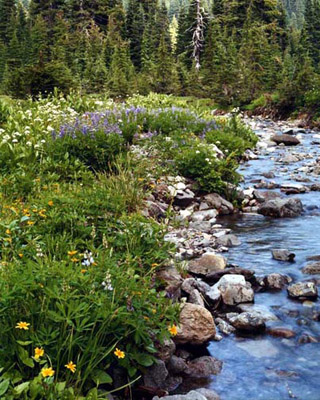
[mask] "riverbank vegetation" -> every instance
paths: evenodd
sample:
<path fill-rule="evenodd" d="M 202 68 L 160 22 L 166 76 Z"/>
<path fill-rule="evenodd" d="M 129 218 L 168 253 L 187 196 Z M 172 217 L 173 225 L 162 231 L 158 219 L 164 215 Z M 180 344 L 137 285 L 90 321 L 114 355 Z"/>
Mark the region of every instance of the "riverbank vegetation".
<path fill-rule="evenodd" d="M 172 258 L 172 245 L 164 241 L 166 219 L 159 221 L 142 216 L 144 201 L 153 190 L 159 177 L 181 174 L 193 180 L 198 191 L 227 193 L 227 184 L 236 184 L 239 178 L 236 169 L 241 152 L 255 144 L 257 138 L 235 117 L 214 119 L 207 102 L 161 95 L 135 96 L 120 104 L 102 97 L 70 95 L 66 96 L 57 93 L 44 99 L 20 101 L 7 99 L 1 103 L 0 184 L 1 208 L 0 238 L 1 246 L 0 283 L 0 326 L 1 332 L 0 355 L 0 397 L 7 400 L 19 398 L 38 399 L 105 399 L 108 392 L 122 388 L 117 377 L 122 376 L 123 386 L 131 386 L 154 361 L 158 344 L 176 334 L 179 309 L 164 290 L 157 274 Z M 219 145 L 226 156 L 218 158 Z"/>

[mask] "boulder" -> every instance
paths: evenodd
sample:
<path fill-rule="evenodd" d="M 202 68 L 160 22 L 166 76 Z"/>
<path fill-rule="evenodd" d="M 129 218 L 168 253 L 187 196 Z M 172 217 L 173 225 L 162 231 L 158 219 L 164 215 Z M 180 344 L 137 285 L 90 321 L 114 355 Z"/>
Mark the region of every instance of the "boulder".
<path fill-rule="evenodd" d="M 318 294 L 317 288 L 314 283 L 315 282 L 299 282 L 291 285 L 287 288 L 289 297 L 297 299 L 302 298 L 316 298 Z"/>
<path fill-rule="evenodd" d="M 295 254 L 285 249 L 273 249 L 272 251 L 272 255 L 274 259 L 281 261 L 286 261 L 293 262 L 295 257 Z"/>
<path fill-rule="evenodd" d="M 211 390 L 204 388 L 199 388 L 201 389 L 196 389 L 197 392 L 201 394 L 208 400 L 220 400 L 220 396 L 214 391 L 210 389 Z"/>
<path fill-rule="evenodd" d="M 180 274 L 174 266 L 167 266 L 157 272 L 157 276 L 160 281 L 164 282 L 165 288 L 165 289 L 170 296 L 174 298 L 179 298 L 181 295 L 181 287 L 183 280 L 183 279 Z"/>
<path fill-rule="evenodd" d="M 265 286 L 267 289 L 274 290 L 279 290 L 283 289 L 284 286 L 291 282 L 292 282 L 292 280 L 289 276 L 276 273 L 274 273 L 265 277 L 264 282 L 265 282 Z"/>
<path fill-rule="evenodd" d="M 308 189 L 304 186 L 300 184 L 297 184 L 292 183 L 288 184 L 282 184 L 280 190 L 286 194 L 289 195 L 294 194 L 305 193 L 307 190 Z"/>
<path fill-rule="evenodd" d="M 229 335 L 235 332 L 236 330 L 233 326 L 226 321 L 221 318 L 216 318 L 215 321 L 220 332 L 221 332 L 226 335 Z"/>
<path fill-rule="evenodd" d="M 188 369 L 188 365 L 186 361 L 183 358 L 173 355 L 169 361 L 167 365 L 167 368 L 170 373 L 176 375 L 184 374 Z"/>
<path fill-rule="evenodd" d="M 167 362 L 172 356 L 175 352 L 176 348 L 176 346 L 173 340 L 171 339 L 165 339 L 163 343 L 162 344 L 158 344 L 156 345 L 157 351 L 156 357 L 161 360 L 165 362 Z"/>
<path fill-rule="evenodd" d="M 205 276 L 211 273 L 219 271 L 224 270 L 227 264 L 225 258 L 220 255 L 216 255 L 215 253 L 204 253 L 200 258 L 190 261 L 187 267 L 187 271 L 197 275 Z"/>
<path fill-rule="evenodd" d="M 256 313 L 244 312 L 236 316 L 229 318 L 229 322 L 233 325 L 233 327 L 240 331 L 246 332 L 255 333 L 263 332 L 266 328 L 265 322 L 263 318 L 259 315 Z"/>
<path fill-rule="evenodd" d="M 320 274 L 320 261 L 315 261 L 317 262 L 310 263 L 305 266 L 302 270 L 303 273 L 312 275 L 319 274 Z"/>
<path fill-rule="evenodd" d="M 197 379 L 210 377 L 212 375 L 216 375 L 220 373 L 222 368 L 222 362 L 211 356 L 203 356 L 192 361 L 188 363 L 188 369 L 184 373 L 190 378 L 195 378 Z"/>
<path fill-rule="evenodd" d="M 195 194 L 189 189 L 185 189 L 187 190 L 178 190 L 175 196 L 174 201 L 174 205 L 185 208 L 189 206 L 193 202 L 195 198 Z"/>
<path fill-rule="evenodd" d="M 195 222 L 208 221 L 214 219 L 218 214 L 217 210 L 213 209 L 209 209 L 207 210 L 197 211 L 192 214 L 191 220 Z"/>
<path fill-rule="evenodd" d="M 270 200 L 266 202 L 259 208 L 258 213 L 263 215 L 277 218 L 294 217 L 300 216 L 302 214 L 303 208 L 301 200 L 296 198 L 292 198 L 288 199 L 278 199 Z"/>
<path fill-rule="evenodd" d="M 295 146 L 300 144 L 300 141 L 295 137 L 287 134 L 284 134 L 280 135 L 276 135 L 271 137 L 271 140 L 277 144 L 283 144 L 286 146 Z"/>
<path fill-rule="evenodd" d="M 153 365 L 147 368 L 145 372 L 143 377 L 144 381 L 144 385 L 147 387 L 156 389 L 160 389 L 164 387 L 166 379 L 168 375 L 168 371 L 163 360 L 156 360 Z"/>
<path fill-rule="evenodd" d="M 275 337 L 280 338 L 285 338 L 287 339 L 292 338 L 296 336 L 296 333 L 292 330 L 288 328 L 282 327 L 270 327 L 267 331 L 268 334 Z"/>
<path fill-rule="evenodd" d="M 224 235 L 218 238 L 216 243 L 219 245 L 227 247 L 233 247 L 241 245 L 241 241 L 238 238 L 238 237 L 232 234 L 226 234 L 228 235 Z"/>
<path fill-rule="evenodd" d="M 161 397 L 161 399 L 157 396 L 152 399 L 155 400 L 206 400 L 208 399 L 199 392 L 194 390 L 185 395 L 179 395 L 181 394 L 176 395 L 168 396 Z"/>
<path fill-rule="evenodd" d="M 194 304 L 186 303 L 183 307 L 180 314 L 180 319 L 179 324 L 178 333 L 174 340 L 179 344 L 186 344 L 201 345 L 209 341 L 216 333 L 216 329 L 214 321 L 212 316 L 210 312 L 203 307 Z"/>
<path fill-rule="evenodd" d="M 245 278 L 241 275 L 225 275 L 213 286 L 220 291 L 222 299 L 224 304 L 232 306 L 242 303 L 249 303 L 254 301 L 254 293 L 250 283 L 246 282 Z"/>
<path fill-rule="evenodd" d="M 247 269 L 238 267 L 234 266 L 236 267 L 229 267 L 223 270 L 211 273 L 207 275 L 206 275 L 204 279 L 208 282 L 212 284 L 218 282 L 221 278 L 222 277 L 226 275 L 240 275 L 244 276 L 245 280 L 250 281 L 255 281 L 255 272 L 252 270 Z"/>
<path fill-rule="evenodd" d="M 226 215 L 231 214 L 234 212 L 234 208 L 232 204 L 223 198 L 219 195 L 215 193 L 211 193 L 213 194 L 209 194 L 204 197 L 204 201 L 211 207 L 217 210 L 218 210 L 219 214 L 222 215 Z"/>

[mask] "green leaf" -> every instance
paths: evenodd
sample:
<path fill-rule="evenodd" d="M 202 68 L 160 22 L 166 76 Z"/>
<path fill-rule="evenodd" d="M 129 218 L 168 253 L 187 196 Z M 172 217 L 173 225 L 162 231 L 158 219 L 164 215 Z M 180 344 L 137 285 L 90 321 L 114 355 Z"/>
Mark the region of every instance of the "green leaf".
<path fill-rule="evenodd" d="M 4 395 L 8 389 L 10 383 L 10 379 L 8 379 L 4 380 L 4 381 L 0 383 L 0 396 Z"/>
<path fill-rule="evenodd" d="M 23 216 L 20 220 L 20 222 L 24 222 L 29 220 L 30 218 L 27 216 Z"/>
<path fill-rule="evenodd" d="M 148 367 L 152 365 L 154 361 L 154 358 L 147 354 L 143 353 L 141 354 L 136 354 L 134 357 L 134 358 L 139 364 L 143 366 Z"/>
<path fill-rule="evenodd" d="M 23 363 L 24 364 L 29 367 L 32 368 L 34 367 L 34 363 L 33 359 L 29 358 L 21 360 Z"/>
<path fill-rule="evenodd" d="M 16 342 L 22 346 L 27 346 L 33 343 L 31 342 L 33 341 L 18 341 Z"/>
<path fill-rule="evenodd" d="M 28 380 L 27 382 L 23 382 L 23 383 L 19 385 L 14 388 L 14 393 L 18 395 L 22 394 L 25 390 L 29 388 L 30 383 Z"/>
<path fill-rule="evenodd" d="M 56 390 L 59 392 L 63 392 L 66 386 L 66 382 L 65 381 L 63 382 L 58 382 L 55 386 Z"/>
<path fill-rule="evenodd" d="M 110 375 L 108 375 L 105 371 L 99 370 L 94 370 L 91 376 L 92 376 L 92 378 L 97 385 L 103 384 L 107 384 L 112 383 L 112 379 Z"/>
<path fill-rule="evenodd" d="M 91 390 L 90 391 L 87 396 L 86 399 L 87 400 L 98 400 L 98 393 L 97 388 L 95 388 Z"/>

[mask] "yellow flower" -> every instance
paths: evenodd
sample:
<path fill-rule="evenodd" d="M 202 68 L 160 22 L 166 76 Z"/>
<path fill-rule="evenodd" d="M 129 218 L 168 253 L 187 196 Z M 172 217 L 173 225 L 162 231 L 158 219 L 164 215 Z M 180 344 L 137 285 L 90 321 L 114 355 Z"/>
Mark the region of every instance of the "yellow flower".
<path fill-rule="evenodd" d="M 17 322 L 16 329 L 25 330 L 29 330 L 30 323 L 24 322 L 19 322 L 18 324 Z"/>
<path fill-rule="evenodd" d="M 81 273 L 84 274 L 88 271 L 85 269 L 81 269 Z"/>
<path fill-rule="evenodd" d="M 11 235 L 11 233 L 10 229 L 6 229 L 6 234 Z"/>
<path fill-rule="evenodd" d="M 45 218 L 47 217 L 44 213 L 47 211 L 45 210 L 40 210 L 38 214 L 39 214 L 40 217 Z"/>
<path fill-rule="evenodd" d="M 44 349 L 36 347 L 34 351 L 35 351 L 34 359 L 35 358 L 37 360 L 44 355 Z"/>
<path fill-rule="evenodd" d="M 72 258 L 71 261 L 75 263 L 80 261 L 80 260 L 76 258 Z"/>
<path fill-rule="evenodd" d="M 152 266 L 150 267 L 154 268 L 159 266 L 159 264 L 155 263 L 154 263 L 150 265 Z"/>
<path fill-rule="evenodd" d="M 176 325 L 171 325 L 173 326 L 169 326 L 168 329 L 168 330 L 172 336 L 176 336 L 178 332 Z"/>
<path fill-rule="evenodd" d="M 69 363 L 64 366 L 71 371 L 73 373 L 75 373 L 76 369 L 76 364 L 74 364 L 71 360 Z"/>
<path fill-rule="evenodd" d="M 114 352 L 115 356 L 120 359 L 126 358 L 125 357 L 125 353 L 119 349 L 117 347 L 116 350 Z"/>
<path fill-rule="evenodd" d="M 35 222 L 30 220 L 29 221 L 28 219 L 27 224 L 30 226 L 34 225 Z"/>
<path fill-rule="evenodd" d="M 48 377 L 52 377 L 54 375 L 55 371 L 50 367 L 48 368 L 43 368 L 41 371 L 41 373 L 44 378 Z"/>
<path fill-rule="evenodd" d="M 54 204 L 52 200 L 51 199 L 48 203 L 48 204 L 51 208 Z"/>
<path fill-rule="evenodd" d="M 138 180 L 139 182 L 143 182 L 144 180 L 144 178 L 138 178 Z"/>
<path fill-rule="evenodd" d="M 156 314 L 157 310 L 156 309 L 152 309 L 152 313 L 155 314 Z"/>
<path fill-rule="evenodd" d="M 77 251 L 75 250 L 71 251 L 68 251 L 68 255 L 71 256 L 73 256 L 77 254 Z"/>
<path fill-rule="evenodd" d="M 20 253 L 18 254 L 21 259 L 23 257 L 23 253 Z"/>

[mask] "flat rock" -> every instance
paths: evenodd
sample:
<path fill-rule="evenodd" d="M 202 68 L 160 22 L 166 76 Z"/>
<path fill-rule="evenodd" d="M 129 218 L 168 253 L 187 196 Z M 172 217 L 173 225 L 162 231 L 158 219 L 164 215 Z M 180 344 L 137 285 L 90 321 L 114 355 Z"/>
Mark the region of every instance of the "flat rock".
<path fill-rule="evenodd" d="M 295 146 L 300 144 L 300 142 L 297 138 L 287 134 L 284 134 L 280 135 L 276 135 L 271 137 L 271 140 L 277 144 L 283 144 L 286 146 Z"/>
<path fill-rule="evenodd" d="M 208 310 L 203 307 L 194 304 L 186 303 L 183 307 L 180 314 L 180 318 L 178 332 L 177 336 L 174 339 L 175 342 L 181 344 L 187 344 L 200 345 L 208 342 L 211 338 L 215 336 L 216 332 L 215 324 L 213 318 L 211 314 Z"/>
<path fill-rule="evenodd" d="M 266 202 L 259 208 L 258 213 L 262 214 L 262 215 L 276 218 L 295 217 L 302 215 L 303 208 L 301 200 L 296 198 L 291 198 L 289 199 L 278 199 L 270 200 Z"/>
<path fill-rule="evenodd" d="M 301 298 L 313 298 L 317 297 L 318 293 L 317 288 L 314 282 L 299 282 L 291 285 L 287 288 L 289 297 L 298 299 Z"/>
<path fill-rule="evenodd" d="M 295 257 L 295 254 L 286 249 L 273 249 L 272 251 L 272 255 L 274 259 L 281 261 L 286 261 L 293 262 Z"/>
<path fill-rule="evenodd" d="M 212 253 L 204 253 L 200 258 L 192 260 L 188 263 L 187 271 L 197 275 L 205 276 L 212 273 L 219 271 L 224 270 L 227 264 L 226 260 L 223 256 Z"/>
<path fill-rule="evenodd" d="M 224 235 L 218 238 L 216 243 L 219 245 L 221 245 L 227 247 L 235 247 L 241 245 L 241 242 L 238 237 L 232 234 L 226 234 L 228 235 Z"/>
<path fill-rule="evenodd" d="M 317 261 L 306 265 L 302 270 L 303 273 L 308 274 L 314 275 L 315 274 L 320 274 L 320 261 Z"/>
<path fill-rule="evenodd" d="M 296 336 L 296 333 L 292 330 L 288 328 L 282 327 L 270 327 L 269 329 L 268 327 L 267 333 L 272 336 L 280 338 L 285 338 L 287 339 L 292 338 Z"/>
<path fill-rule="evenodd" d="M 236 316 L 229 318 L 229 322 L 238 330 L 240 331 L 254 333 L 258 333 L 263 332 L 266 328 L 265 322 L 263 318 L 259 315 L 256 313 L 246 312 L 244 312 Z"/>

